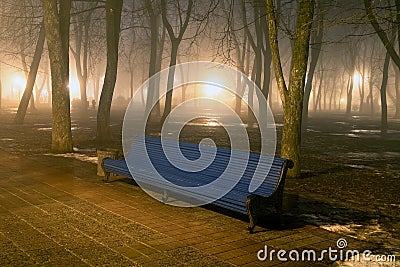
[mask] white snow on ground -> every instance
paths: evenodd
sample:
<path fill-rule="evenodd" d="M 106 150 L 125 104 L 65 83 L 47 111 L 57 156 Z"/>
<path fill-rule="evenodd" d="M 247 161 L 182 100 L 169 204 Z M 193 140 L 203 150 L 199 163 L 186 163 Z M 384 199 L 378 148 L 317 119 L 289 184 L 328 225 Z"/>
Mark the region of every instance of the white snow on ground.
<path fill-rule="evenodd" d="M 337 224 L 333 225 L 322 225 L 319 227 L 329 231 L 334 232 L 342 233 L 345 234 L 349 234 L 354 233 L 356 232 L 352 229 L 351 225 L 342 225 Z"/>
<path fill-rule="evenodd" d="M 0 141 L 13 141 L 16 139 L 6 138 L 1 138 Z"/>
<path fill-rule="evenodd" d="M 43 127 L 41 128 L 37 128 L 37 130 L 42 131 L 50 131 L 53 129 L 50 127 Z"/>
<path fill-rule="evenodd" d="M 94 163 L 97 164 L 97 157 L 89 156 L 84 154 L 76 153 L 57 154 L 51 154 L 45 154 L 43 155 L 50 156 L 62 157 L 69 158 L 73 158 L 81 161 Z"/>
<path fill-rule="evenodd" d="M 360 256 L 356 257 L 352 257 L 351 259 L 344 261 L 338 261 L 332 264 L 333 267 L 345 267 L 343 266 L 350 267 L 394 267 L 399 266 L 399 263 L 396 264 L 396 260 L 391 259 L 393 255 L 389 256 L 387 255 L 374 255 L 372 254 L 367 257 L 367 259 L 364 259 L 362 253 Z"/>
<path fill-rule="evenodd" d="M 348 224 L 344 225 L 335 224 L 333 225 L 321 225 L 320 227 L 329 231 L 335 232 L 354 237 L 361 240 L 372 240 L 374 235 L 386 235 L 388 242 L 391 241 L 391 243 L 398 243 L 399 241 L 392 238 L 390 234 L 382 230 L 380 225 L 376 222 L 369 225 Z M 357 257 L 353 257 L 347 260 L 343 261 L 339 261 L 335 262 L 332 266 L 339 267 L 345 266 L 358 267 L 391 267 L 400 266 L 399 262 L 395 263 L 400 259 L 400 254 L 398 251 L 387 254 L 375 254 L 368 255 L 367 259 L 364 259 L 363 255 L 363 251 L 359 251 L 361 256 Z M 343 249 L 344 253 L 347 250 Z"/>

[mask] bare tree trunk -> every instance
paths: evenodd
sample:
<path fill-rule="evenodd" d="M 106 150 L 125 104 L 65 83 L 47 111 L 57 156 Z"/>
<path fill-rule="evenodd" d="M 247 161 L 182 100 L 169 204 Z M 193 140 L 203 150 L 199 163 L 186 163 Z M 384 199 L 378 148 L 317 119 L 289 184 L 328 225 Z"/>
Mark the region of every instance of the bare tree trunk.
<path fill-rule="evenodd" d="M 162 33 L 160 41 L 159 39 L 158 47 L 158 51 L 156 63 L 155 73 L 157 73 L 161 71 L 162 63 L 162 56 L 163 54 L 165 41 L 166 33 L 165 27 L 164 26 Z M 154 80 L 155 80 L 154 95 L 155 99 L 159 99 L 160 97 L 160 77 L 161 76 L 157 75 Z M 161 116 L 161 108 L 160 101 L 157 101 L 154 107 L 155 114 L 158 118 L 159 117 Z"/>
<path fill-rule="evenodd" d="M 43 11 L 44 15 L 44 23 L 51 67 L 52 83 L 52 111 L 53 115 L 52 132 L 52 150 L 57 153 L 64 153 L 72 151 L 72 137 L 71 130 L 70 107 L 70 102 L 68 86 L 69 74 L 69 61 L 68 57 L 69 45 L 69 32 L 70 18 L 71 0 L 60 1 L 60 12 L 55 1 L 51 0 L 42 0 Z"/>
<path fill-rule="evenodd" d="M 88 76 L 89 68 L 88 64 L 89 56 L 89 40 L 90 38 L 89 33 L 91 21 L 91 18 L 93 11 L 90 11 L 86 18 L 86 21 L 84 25 L 83 51 L 82 73 L 81 77 L 82 81 L 80 81 L 81 103 L 82 107 L 84 110 L 88 108 L 89 104 L 88 100 L 87 99 L 87 90 Z"/>
<path fill-rule="evenodd" d="M 95 76 L 93 77 L 94 81 L 94 98 L 96 102 L 99 100 L 100 83 L 100 76 L 98 68 L 97 68 Z"/>
<path fill-rule="evenodd" d="M 244 35 L 244 41 L 242 45 L 242 49 L 241 54 L 237 43 L 237 45 L 238 65 L 240 71 L 246 75 L 250 74 L 249 73 L 250 61 L 250 53 L 248 52 L 250 48 L 250 44 L 247 40 L 247 35 Z M 246 87 L 246 81 L 242 80 L 239 72 L 237 75 L 237 83 L 238 91 L 236 96 L 235 97 L 235 111 L 240 117 L 241 113 L 242 97 L 243 97 Z"/>
<path fill-rule="evenodd" d="M 152 77 L 156 72 L 158 45 L 159 25 L 160 20 L 159 15 L 153 8 L 153 4 L 151 0 L 146 0 L 146 6 L 149 17 L 150 25 L 150 54 L 149 71 L 148 78 Z M 155 83 L 155 79 L 150 79 L 148 89 L 147 91 L 146 110 L 145 114 L 149 114 L 151 106 L 154 100 Z"/>
<path fill-rule="evenodd" d="M 396 51 L 393 44 L 389 39 L 386 33 L 380 26 L 374 14 L 373 15 L 373 10 L 371 4 L 372 0 L 364 0 L 364 4 L 366 12 L 368 19 L 384 46 L 393 61 L 400 70 L 400 57 L 398 53 Z M 397 26 L 400 22 L 400 0 L 395 0 L 395 4 L 397 13 L 396 18 L 396 22 Z M 400 38 L 398 38 L 399 46 L 400 48 Z M 398 29 L 398 34 L 400 31 L 400 29 Z"/>
<path fill-rule="evenodd" d="M 372 69 L 370 69 L 370 74 L 368 86 L 369 86 L 369 93 L 367 97 L 367 104 L 369 98 L 370 109 L 370 113 L 373 117 L 374 113 L 374 105 L 373 100 L 374 102 L 373 91 L 373 73 Z M 374 57 L 375 53 L 375 42 L 373 42 L 370 59 L 369 66 L 370 64 L 370 68 L 372 68 L 373 64 Z"/>
<path fill-rule="evenodd" d="M 34 86 L 38 70 L 42 54 L 45 40 L 45 32 L 43 22 L 40 29 L 40 30 L 32 63 L 30 69 L 25 89 L 18 108 L 17 113 L 14 119 L 14 123 L 19 124 L 23 124 L 24 120 L 26 114 L 30 99 L 32 98 Z"/>
<path fill-rule="evenodd" d="M 185 20 L 182 20 L 181 13 L 179 13 L 179 18 L 180 16 L 181 23 L 177 37 L 175 36 L 174 31 L 167 17 L 167 9 L 165 0 L 161 0 L 161 10 L 163 23 L 168 33 L 171 43 L 171 50 L 170 67 L 168 75 L 167 86 L 167 91 L 164 110 L 163 114 L 160 121 L 161 125 L 164 123 L 168 115 L 170 114 L 172 107 L 173 86 L 174 80 L 175 68 L 179 46 L 188 25 L 192 11 L 193 5 L 193 0 L 188 0 L 188 3 Z"/>
<path fill-rule="evenodd" d="M 374 113 L 374 104 L 373 87 L 373 82 L 372 77 L 370 77 L 369 82 L 369 94 L 367 98 L 369 99 L 370 109 L 370 113 L 373 117 Z M 368 103 L 368 100 L 367 101 Z"/>
<path fill-rule="evenodd" d="M 36 103 L 36 104 L 40 104 L 40 98 L 44 88 L 44 86 L 46 82 L 47 77 L 45 76 L 42 80 L 42 81 L 39 87 L 36 87 L 35 93 L 37 102 Z"/>
<path fill-rule="evenodd" d="M 349 77 L 349 86 L 347 87 L 346 112 L 346 116 L 350 116 L 351 115 L 352 107 L 352 100 L 354 84 L 355 61 L 356 59 L 356 47 L 352 46 L 349 46 L 349 56 L 347 60 L 346 66 Z"/>
<path fill-rule="evenodd" d="M 97 118 L 97 143 L 98 147 L 106 145 L 111 141 L 110 116 L 111 106 L 117 75 L 118 59 L 118 52 L 120 32 L 121 14 L 122 10 L 123 0 L 106 0 L 106 24 L 107 46 L 107 63 L 105 76 L 98 107 Z"/>
<path fill-rule="evenodd" d="M 321 103 L 322 89 L 323 73 L 322 69 L 323 71 L 322 61 L 321 63 L 321 71 L 319 77 L 319 82 L 318 89 L 314 106 L 313 111 L 316 112 L 318 107 L 321 112 Z"/>
<path fill-rule="evenodd" d="M 47 76 L 48 68 L 48 64 L 45 64 L 44 74 L 45 74 L 43 78 L 42 79 L 41 83 L 39 87 L 36 86 L 36 99 L 38 104 L 40 104 L 41 100 L 40 102 L 41 95 L 45 86 L 47 82 L 48 74 Z"/>
<path fill-rule="evenodd" d="M 269 31 L 269 38 L 276 79 L 280 94 L 284 110 L 284 115 L 281 146 L 281 156 L 290 159 L 294 162 L 294 168 L 288 171 L 288 177 L 300 177 L 301 172 L 300 157 L 302 113 L 305 79 L 307 69 L 311 24 L 313 20 L 314 4 L 313 0 L 298 0 L 297 20 L 295 30 L 292 54 L 292 61 L 290 73 L 290 78 L 289 88 L 287 88 L 285 83 L 279 51 L 274 5 L 273 0 L 266 0 Z"/>
<path fill-rule="evenodd" d="M 338 110 L 340 111 L 341 109 L 341 105 L 343 93 L 345 87 L 343 86 L 341 86 L 341 88 L 339 98 Z M 348 78 L 346 87 L 346 91 L 347 93 L 347 88 L 348 88 L 350 83 L 350 79 L 349 80 Z M 343 82 L 344 78 L 343 79 L 345 72 L 344 70 L 342 76 L 342 82 L 343 80 L 342 85 L 344 82 L 344 80 Z"/>
<path fill-rule="evenodd" d="M 26 61 L 25 48 L 26 44 L 25 43 L 25 39 L 23 38 L 21 39 L 20 48 L 20 52 L 21 60 L 25 76 L 26 79 L 28 79 L 29 72 L 28 65 Z M 29 99 L 28 102 L 30 101 L 30 108 L 31 110 L 35 110 L 35 106 L 33 94 L 31 94 Z M 21 99 L 22 101 L 22 98 Z"/>
<path fill-rule="evenodd" d="M 329 111 L 333 110 L 332 109 L 332 104 L 336 103 L 334 101 L 335 95 L 336 89 L 335 91 L 335 86 L 333 86 L 330 94 L 329 101 Z M 335 84 L 334 82 L 333 80 L 333 84 Z"/>
<path fill-rule="evenodd" d="M 325 81 L 323 81 L 324 87 L 323 85 L 324 95 L 324 111 L 328 110 L 327 109 L 327 100 L 328 84 L 330 83 L 326 82 L 329 80 Z"/>
<path fill-rule="evenodd" d="M 313 22 L 317 22 L 314 29 L 311 34 L 311 39 L 310 60 L 310 64 L 309 69 L 307 75 L 307 79 L 305 87 L 304 99 L 303 108 L 303 126 L 307 125 L 309 113 L 309 103 L 312 87 L 313 79 L 315 71 L 317 65 L 321 50 L 323 37 L 323 26 L 324 14 L 325 10 L 323 10 L 322 5 L 322 0 L 317 0 L 317 5 L 316 20 Z"/>
<path fill-rule="evenodd" d="M 52 90 L 50 82 L 50 79 L 51 81 L 50 76 L 46 81 L 47 97 L 47 104 L 51 104 L 52 102 Z"/>
<path fill-rule="evenodd" d="M 396 100 L 395 105 L 396 109 L 395 110 L 395 114 L 394 118 L 398 119 L 399 117 L 400 119 L 400 71 L 397 69 L 396 68 L 395 75 L 395 102 Z"/>
<path fill-rule="evenodd" d="M 225 8 L 224 1 L 221 1 L 222 9 L 225 15 L 225 16 L 229 18 L 226 27 L 227 35 L 231 36 L 233 42 L 235 46 L 236 62 L 236 66 L 240 72 L 237 73 L 236 78 L 236 85 L 237 91 L 235 95 L 235 113 L 239 116 L 241 116 L 241 108 L 243 95 L 246 87 L 246 83 L 241 79 L 241 73 L 249 74 L 245 70 L 245 62 L 247 62 L 246 57 L 248 50 L 247 45 L 251 46 L 248 41 L 248 34 L 242 34 L 243 40 L 240 45 L 236 31 L 234 29 L 234 21 L 232 20 L 233 2 L 231 2 L 229 8 Z M 265 29 L 266 24 L 265 22 L 264 29 Z M 264 38 L 268 38 L 266 35 Z"/>
<path fill-rule="evenodd" d="M 87 110 L 89 104 L 87 100 L 87 84 L 88 74 L 89 38 L 89 31 L 91 20 L 92 12 L 94 11 L 89 11 L 84 18 L 80 14 L 77 18 L 77 22 L 74 24 L 75 38 L 75 50 L 71 46 L 71 51 L 74 57 L 77 75 L 80 87 L 80 99 L 81 103 L 80 107 L 83 111 Z M 83 53 L 81 52 L 83 47 Z"/>
<path fill-rule="evenodd" d="M 387 99 L 386 94 L 388 78 L 388 71 L 390 59 L 390 55 L 387 51 L 386 54 L 383 69 L 383 74 L 381 86 L 380 90 L 381 98 L 381 133 L 386 133 L 388 128 L 387 115 Z"/>
<path fill-rule="evenodd" d="M 254 106 L 254 84 L 247 84 L 248 92 L 248 103 L 247 122 L 248 126 L 252 125 L 254 123 L 255 119 L 255 117 L 252 111 Z M 251 80 L 254 81 L 256 76 L 257 69 L 255 68 L 256 62 L 257 61 L 254 57 L 253 63 L 253 67 L 251 75 Z"/>
<path fill-rule="evenodd" d="M 257 98 L 264 97 L 266 101 L 268 97 L 270 74 L 271 56 L 270 47 L 268 41 L 266 40 L 266 45 L 264 48 L 264 39 L 267 38 L 268 30 L 265 16 L 263 16 L 262 11 L 265 10 L 265 2 L 263 1 L 257 0 L 252 2 L 254 29 L 255 33 L 255 37 L 252 36 L 248 26 L 248 20 L 246 14 L 246 5 L 245 1 L 241 1 L 242 13 L 242 17 L 245 33 L 254 52 L 254 60 L 252 74 L 252 79 L 257 86 L 262 91 L 262 95 L 257 95 Z M 252 107 L 252 96 L 254 93 L 254 88 L 249 88 L 249 97 L 248 120 L 249 125 L 255 121 L 255 117 L 250 108 Z M 259 100 L 259 108 L 261 113 L 266 113 L 266 110 L 260 110 L 263 108 L 262 101 Z M 264 76 L 264 80 L 262 84 L 262 76 Z M 264 68 L 264 74 L 263 71 L 263 66 Z"/>
<path fill-rule="evenodd" d="M 400 67 L 397 63 L 397 68 L 395 74 L 395 80 L 396 86 L 395 84 L 396 99 L 396 103 L 395 105 L 396 109 L 394 118 L 400 118 L 400 89 L 399 85 L 400 73 Z M 398 48 L 400 52 L 400 24 L 399 26 L 400 20 L 400 0 L 395 0 L 396 12 L 396 17 L 397 24 L 396 26 L 397 34 Z"/>
<path fill-rule="evenodd" d="M 168 74 L 167 86 L 167 90 L 165 104 L 163 115 L 160 122 L 162 126 L 163 125 L 167 117 L 170 113 L 172 109 L 172 104 L 173 88 L 175 71 L 176 59 L 177 61 L 178 44 L 174 43 L 172 43 L 171 53 L 170 64 L 170 68 Z"/>
<path fill-rule="evenodd" d="M 263 58 L 264 65 L 263 68 L 263 81 L 261 90 L 262 90 L 264 96 L 267 101 L 269 100 L 268 98 L 270 94 L 271 89 L 270 84 L 271 86 L 271 65 L 272 61 L 271 50 L 268 40 L 268 34 L 269 36 L 266 16 L 264 15 L 263 14 L 260 18 L 260 27 L 262 27 L 263 31 L 261 34 L 264 35 L 259 37 L 261 41 L 260 45 L 262 46 Z M 262 7 L 265 11 L 265 1 L 263 1 L 264 5 Z M 262 14 L 261 10 L 259 14 Z M 265 48 L 263 44 L 263 43 L 265 43 Z M 264 40 L 262 39 L 264 36 Z"/>
<path fill-rule="evenodd" d="M 353 77 L 351 74 L 349 77 L 349 82 L 347 90 L 347 94 L 346 111 L 346 115 L 349 116 L 351 115 L 352 99 L 353 83 L 354 85 Z"/>
<path fill-rule="evenodd" d="M 365 88 L 365 80 L 366 74 L 365 76 L 366 70 L 366 53 L 367 47 L 364 47 L 364 51 L 362 60 L 363 64 L 361 76 L 362 76 L 361 87 L 359 86 L 360 97 L 359 112 L 362 113 L 364 112 L 364 106 Z"/>
<path fill-rule="evenodd" d="M 0 110 L 2 107 L 2 80 L 1 65 L 2 65 L 0 61 Z"/>

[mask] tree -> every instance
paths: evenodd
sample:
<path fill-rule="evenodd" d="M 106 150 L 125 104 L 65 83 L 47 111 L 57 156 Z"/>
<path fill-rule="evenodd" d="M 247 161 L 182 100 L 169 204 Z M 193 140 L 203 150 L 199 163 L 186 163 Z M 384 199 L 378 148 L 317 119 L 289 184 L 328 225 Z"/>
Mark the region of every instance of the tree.
<path fill-rule="evenodd" d="M 396 109 L 394 117 L 395 118 L 399 119 L 400 117 L 400 71 L 396 66 L 395 68 L 395 96 L 394 101 Z"/>
<path fill-rule="evenodd" d="M 386 94 L 388 78 L 388 72 L 390 59 L 390 55 L 388 51 L 386 51 L 385 59 L 384 61 L 382 81 L 380 89 L 381 101 L 381 131 L 382 133 L 386 133 L 388 128 L 387 115 L 387 99 Z"/>
<path fill-rule="evenodd" d="M 94 9 L 98 5 L 95 3 L 96 6 L 92 7 L 89 5 L 84 5 L 83 8 L 87 10 L 76 15 L 76 20 L 74 24 L 73 24 L 75 47 L 70 47 L 73 56 L 74 56 L 77 75 L 80 87 L 80 98 L 81 104 L 80 106 L 82 110 L 86 110 L 88 108 L 87 93 L 87 85 L 89 66 L 88 67 L 89 51 L 89 34 L 91 23 L 91 19 Z"/>
<path fill-rule="evenodd" d="M 41 0 L 43 9 L 45 30 L 50 61 L 52 82 L 52 113 L 53 117 L 52 122 L 52 150 L 57 153 L 64 153 L 72 151 L 72 136 L 71 129 L 70 106 L 69 90 L 68 86 L 69 78 L 69 32 L 70 18 L 71 0 L 60 1 L 59 10 L 58 9 L 56 1 L 50 0 Z"/>
<path fill-rule="evenodd" d="M 38 39 L 33 59 L 29 72 L 25 90 L 21 99 L 14 122 L 14 123 L 19 124 L 23 124 L 26 113 L 29 103 L 30 99 L 32 99 L 34 86 L 38 70 L 42 55 L 45 39 L 45 32 L 43 22 L 40 28 L 40 30 Z"/>
<path fill-rule="evenodd" d="M 317 1 L 316 0 L 317 6 L 316 18 L 314 21 L 314 27 L 311 35 L 310 60 L 310 65 L 308 70 L 306 83 L 305 88 L 303 108 L 303 124 L 307 123 L 309 111 L 309 104 L 310 96 L 312 88 L 313 78 L 320 54 L 322 46 L 323 35 L 324 19 L 324 14 L 323 5 L 321 0 Z"/>
<path fill-rule="evenodd" d="M 281 156 L 290 159 L 294 162 L 294 168 L 288 171 L 288 177 L 300 177 L 300 155 L 302 114 L 305 79 L 307 69 L 309 46 L 311 25 L 313 20 L 314 4 L 313 0 L 298 0 L 297 20 L 295 28 L 290 73 L 289 86 L 287 87 L 284 77 L 282 67 L 278 43 L 278 32 L 276 22 L 276 15 L 273 0 L 266 0 L 266 6 L 268 19 L 269 39 L 277 84 L 281 98 L 284 111 L 283 127 L 281 145 Z"/>
<path fill-rule="evenodd" d="M 373 10 L 371 4 L 371 0 L 364 0 L 364 3 L 367 15 L 369 21 L 373 27 L 379 38 L 383 44 L 393 61 L 400 70 L 400 57 L 398 53 L 396 51 L 394 47 L 386 33 L 379 24 L 373 12 Z M 396 21 L 394 23 L 395 25 L 399 25 L 400 21 L 400 0 L 395 0 L 396 11 L 397 13 L 396 17 Z M 398 27 L 398 36 L 400 34 L 400 30 Z M 399 44 L 399 49 L 400 47 L 400 38 L 398 38 Z"/>
<path fill-rule="evenodd" d="M 0 64 L 0 110 L 2 107 L 2 89 L 3 91 L 2 86 L 2 81 L 1 66 L 1 61 Z"/>
<path fill-rule="evenodd" d="M 150 23 L 150 56 L 148 77 L 150 78 L 159 71 L 157 67 L 159 61 L 161 67 L 161 58 L 158 58 L 158 46 L 159 42 L 158 39 L 159 35 L 160 19 L 160 13 L 157 7 L 153 7 L 153 3 L 149 0 L 146 0 L 146 8 L 148 15 Z M 155 99 L 156 83 L 156 79 L 149 79 L 149 85 L 147 95 L 146 106 L 146 110 L 145 114 L 151 114 L 150 109 L 154 99 Z M 158 107 L 159 112 L 159 100 L 156 104 Z"/>
<path fill-rule="evenodd" d="M 387 124 L 387 111 L 386 94 L 386 90 L 388 75 L 388 69 L 390 57 L 394 63 L 400 71 L 400 56 L 396 51 L 394 47 L 395 32 L 397 31 L 398 46 L 400 50 L 400 26 L 399 28 L 400 20 L 400 0 L 395 0 L 396 14 L 393 23 L 392 34 L 391 41 L 386 33 L 379 24 L 377 19 L 373 12 L 373 9 L 371 4 L 371 0 L 364 0 L 364 4 L 366 12 L 368 19 L 385 48 L 387 53 L 385 58 L 381 88 L 381 132 L 385 133 L 388 127 Z M 397 101 L 400 102 L 399 97 L 397 94 Z M 400 105 L 396 103 L 396 108 Z M 396 88 L 396 95 L 398 91 Z M 397 109 L 396 112 L 397 115 Z"/>
<path fill-rule="evenodd" d="M 350 43 L 348 47 L 348 55 L 346 58 L 345 67 L 349 77 L 347 89 L 346 111 L 346 115 L 349 116 L 351 115 L 352 106 L 352 102 L 354 85 L 354 77 L 356 66 L 355 62 L 357 57 L 357 52 L 359 48 L 358 44 L 352 44 Z"/>
<path fill-rule="evenodd" d="M 137 54 L 135 54 L 137 47 L 136 29 L 135 24 L 135 3 L 136 2 L 132 1 L 132 9 L 130 13 L 131 17 L 130 32 L 130 38 L 128 39 L 130 44 L 129 47 L 129 51 L 126 56 L 127 58 L 128 68 L 130 76 L 130 83 L 129 81 L 130 89 L 129 96 L 131 100 L 133 98 L 135 77 L 135 71 L 137 64 Z"/>
<path fill-rule="evenodd" d="M 265 2 L 257 0 L 252 2 L 255 38 L 252 34 L 248 26 L 248 21 L 246 13 L 246 6 L 244 1 L 242 1 L 242 17 L 245 33 L 254 53 L 254 61 L 252 73 L 253 80 L 258 87 L 262 91 L 263 95 L 257 97 L 263 97 L 267 100 L 269 91 L 270 77 L 271 54 L 268 40 L 264 40 L 268 35 L 268 30 L 265 15 Z M 253 90 L 249 86 L 249 103 L 248 116 L 249 124 L 254 119 L 251 110 L 253 94 Z M 265 111 L 260 111 L 261 112 L 267 112 Z"/>
<path fill-rule="evenodd" d="M 107 42 L 107 62 L 106 71 L 98 108 L 97 119 L 97 140 L 98 146 L 105 145 L 111 141 L 110 118 L 110 112 L 114 89 L 117 76 L 118 58 L 118 52 L 120 32 L 121 16 L 123 0 L 106 0 L 106 36 Z"/>
<path fill-rule="evenodd" d="M 2 91 L 3 89 L 2 86 L 3 88 L 2 83 L 2 64 L 0 61 L 0 110 L 2 107 Z M 3 10 L 3 6 L 1 1 L 0 4 L 0 10 Z M 1 15 L 3 15 L 2 13 Z M 1 52 L 3 52 L 2 50 Z"/>
<path fill-rule="evenodd" d="M 225 16 L 224 20 L 226 23 L 223 28 L 223 35 L 220 43 L 218 47 L 218 53 L 220 53 L 225 62 L 229 63 L 233 61 L 239 71 L 237 75 L 237 91 L 235 97 L 235 110 L 236 114 L 241 115 L 241 110 L 242 100 L 246 87 L 247 80 L 241 78 L 241 73 L 244 73 L 247 77 L 249 74 L 251 52 L 250 51 L 250 44 L 248 41 L 248 34 L 244 31 L 238 31 L 237 28 L 243 27 L 243 22 L 247 20 L 243 15 L 245 6 L 244 2 L 241 2 L 240 7 L 241 20 L 235 19 L 235 11 L 238 11 L 234 4 L 234 0 L 230 0 L 226 5 L 225 0 L 220 2 L 223 12 Z M 231 55 L 232 51 L 235 51 L 235 61 Z M 226 6 L 228 3 L 228 9 Z M 246 27 L 248 28 L 246 21 Z M 240 24 L 236 23 L 239 21 Z"/>
<path fill-rule="evenodd" d="M 166 0 L 161 0 L 161 9 L 163 24 L 166 29 L 171 42 L 170 67 L 168 74 L 167 85 L 167 91 L 164 110 L 163 114 L 161 118 L 161 124 L 163 124 L 166 118 L 171 112 L 173 87 L 176 61 L 177 61 L 178 49 L 188 25 L 192 11 L 193 4 L 193 0 L 188 0 L 188 3 L 186 11 L 185 18 L 182 18 L 182 11 L 179 7 L 181 6 L 178 4 L 179 24 L 179 29 L 176 37 L 174 31 L 172 24 L 168 21 L 167 13 Z"/>

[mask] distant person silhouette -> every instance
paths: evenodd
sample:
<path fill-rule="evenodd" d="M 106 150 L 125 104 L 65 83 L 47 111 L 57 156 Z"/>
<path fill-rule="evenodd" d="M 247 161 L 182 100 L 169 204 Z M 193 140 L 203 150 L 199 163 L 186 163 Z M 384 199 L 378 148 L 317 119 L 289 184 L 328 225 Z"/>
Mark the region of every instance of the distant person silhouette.
<path fill-rule="evenodd" d="M 96 106 L 96 102 L 94 98 L 91 103 L 92 103 L 92 109 L 95 110 Z"/>

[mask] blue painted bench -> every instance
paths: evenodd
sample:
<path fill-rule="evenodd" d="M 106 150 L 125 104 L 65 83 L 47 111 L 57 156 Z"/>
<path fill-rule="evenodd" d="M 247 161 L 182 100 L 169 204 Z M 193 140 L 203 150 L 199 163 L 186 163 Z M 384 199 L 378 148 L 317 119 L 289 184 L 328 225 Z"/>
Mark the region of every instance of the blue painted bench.
<path fill-rule="evenodd" d="M 259 208 L 270 204 L 274 205 L 279 217 L 279 223 L 281 221 L 283 193 L 287 169 L 293 167 L 293 162 L 287 159 L 245 152 L 236 150 L 234 154 L 244 158 L 234 163 L 239 166 L 230 165 L 230 175 L 239 181 L 228 193 L 211 203 L 215 205 L 236 212 L 248 215 L 250 221 L 248 229 L 252 234 L 258 220 Z M 149 137 L 145 137 L 146 152 L 157 172 L 162 173 L 162 176 L 170 182 L 177 185 L 187 187 L 195 187 L 209 184 L 219 177 L 224 171 L 227 166 L 233 150 L 225 148 L 216 148 L 215 158 L 209 166 L 203 170 L 195 173 L 189 172 L 178 168 L 170 163 L 166 156 L 162 147 L 160 138 Z M 164 184 L 155 179 L 154 169 L 150 169 L 144 168 L 141 162 L 143 156 L 137 151 L 135 151 L 129 162 L 135 161 L 136 165 L 133 171 L 135 179 L 161 189 L 165 192 L 171 192 L 188 196 L 195 199 L 207 200 L 207 196 L 194 193 L 192 191 L 178 190 L 176 193 L 176 188 Z M 109 175 L 112 173 L 126 177 L 133 178 L 125 160 L 121 160 L 109 158 L 105 158 L 102 163 L 102 166 L 106 175 L 105 181 L 109 181 Z M 193 162 L 200 157 L 199 145 L 185 142 L 179 142 L 179 148 L 184 157 Z M 254 176 L 256 168 L 258 168 L 257 173 L 261 170 L 262 175 L 257 189 L 250 193 L 249 186 Z M 261 158 L 270 162 L 272 167 L 257 166 Z M 244 171 L 240 178 L 236 176 L 242 172 L 235 170 L 244 169 Z M 163 140 L 163 145 L 169 144 Z M 167 200 L 166 193 L 163 200 Z M 223 190 L 226 188 L 219 188 Z"/>

